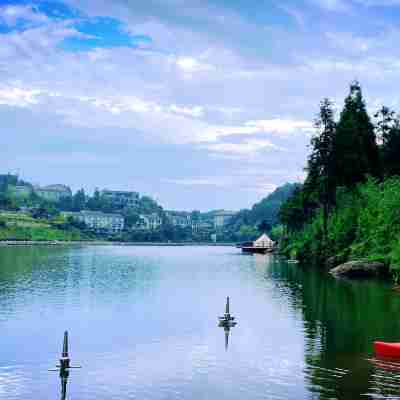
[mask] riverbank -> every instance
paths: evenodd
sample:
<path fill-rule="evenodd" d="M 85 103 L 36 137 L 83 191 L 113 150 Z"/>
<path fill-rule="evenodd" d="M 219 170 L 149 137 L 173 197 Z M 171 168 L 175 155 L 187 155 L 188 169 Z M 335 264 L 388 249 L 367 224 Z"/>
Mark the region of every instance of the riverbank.
<path fill-rule="evenodd" d="M 207 246 L 214 247 L 218 246 L 235 247 L 237 243 L 219 243 L 197 242 L 184 243 L 174 242 L 167 243 L 165 242 L 131 242 L 109 241 L 101 241 L 97 240 L 93 241 L 60 241 L 56 240 L 52 241 L 33 241 L 29 240 L 25 241 L 24 240 L 18 241 L 6 240 L 8 241 L 0 241 L 0 247 L 3 246 L 51 246 L 56 245 L 65 246 L 78 245 L 119 246 L 161 246 L 165 247 L 194 246 Z"/>
<path fill-rule="evenodd" d="M 386 179 L 382 182 L 371 179 L 352 190 L 344 191 L 337 196 L 335 208 L 331 212 L 327 220 L 327 236 L 324 242 L 324 222 L 322 210 L 317 210 L 312 218 L 299 230 L 294 230 L 283 240 L 282 247 L 283 254 L 290 258 L 295 258 L 304 263 L 313 264 L 323 268 L 330 269 L 349 261 L 361 261 L 367 263 L 382 263 L 390 272 L 395 281 L 400 281 L 400 216 L 399 212 L 400 204 L 400 177 Z"/>

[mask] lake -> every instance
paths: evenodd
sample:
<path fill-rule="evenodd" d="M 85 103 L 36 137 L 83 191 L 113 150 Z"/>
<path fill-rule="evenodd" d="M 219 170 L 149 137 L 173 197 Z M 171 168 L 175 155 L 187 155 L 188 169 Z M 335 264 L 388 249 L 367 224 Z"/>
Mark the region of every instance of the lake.
<path fill-rule="evenodd" d="M 372 361 L 372 340 L 400 341 L 400 296 L 391 291 L 389 283 L 374 281 L 357 281 L 337 280 L 315 269 L 288 263 L 278 257 L 258 255 L 244 257 L 235 248 L 225 247 L 46 246 L 0 248 L 0 399 L 63 399 L 59 373 L 50 371 L 59 361 L 64 330 L 69 330 L 71 363 L 83 368 L 71 370 L 67 382 L 67 399 L 101 400 L 144 399 L 152 400 L 187 399 L 194 400 L 317 399 L 400 398 L 400 365 Z M 226 333 L 217 323 L 217 317 L 224 314 L 226 296 L 230 296 L 232 312 L 239 324 Z"/>

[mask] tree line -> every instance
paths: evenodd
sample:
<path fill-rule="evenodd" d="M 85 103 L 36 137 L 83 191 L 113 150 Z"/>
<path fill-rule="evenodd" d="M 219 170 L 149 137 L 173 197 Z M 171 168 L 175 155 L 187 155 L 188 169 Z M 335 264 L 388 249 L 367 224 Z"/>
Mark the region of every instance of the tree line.
<path fill-rule="evenodd" d="M 352 199 L 351 207 L 356 208 L 366 189 L 378 188 L 381 196 L 385 195 L 385 183 L 389 182 L 393 185 L 400 173 L 400 116 L 384 105 L 371 118 L 367 111 L 366 105 L 359 82 L 352 82 L 338 119 L 336 119 L 333 102 L 326 98 L 321 101 L 318 114 L 314 124 L 316 133 L 311 140 L 311 149 L 306 168 L 306 178 L 303 185 L 297 189 L 280 210 L 280 219 L 287 229 L 287 245 L 289 249 L 292 244 L 301 255 L 306 256 L 306 251 L 293 243 L 305 241 L 306 230 L 311 239 L 319 244 L 311 245 L 318 249 L 308 251 L 308 255 L 318 259 L 331 256 L 333 245 L 329 230 L 332 225 L 333 217 L 346 208 L 344 203 Z M 357 219 L 353 228 L 356 232 L 347 239 L 343 246 L 351 247 L 360 228 L 361 220 Z M 310 234 L 311 224 L 314 228 L 314 233 Z M 377 213 L 383 211 L 376 209 Z"/>

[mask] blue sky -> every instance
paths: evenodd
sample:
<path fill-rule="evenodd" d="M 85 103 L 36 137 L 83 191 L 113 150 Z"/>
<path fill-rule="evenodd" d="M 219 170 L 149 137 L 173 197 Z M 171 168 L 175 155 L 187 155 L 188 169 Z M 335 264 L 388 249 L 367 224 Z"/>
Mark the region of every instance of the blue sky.
<path fill-rule="evenodd" d="M 91 192 L 94 188 L 131 189 L 154 197 L 167 209 L 238 209 L 251 206 L 281 184 L 301 180 L 319 101 L 328 95 L 340 109 L 352 79 L 360 79 L 371 113 L 383 104 L 399 109 L 400 78 L 400 0 L 147 0 L 69 0 L 61 1 L 21 0 L 0 0 L 0 127 L 0 171 L 20 172 L 23 178 L 39 184 L 67 183 L 75 190 L 82 187 Z"/>

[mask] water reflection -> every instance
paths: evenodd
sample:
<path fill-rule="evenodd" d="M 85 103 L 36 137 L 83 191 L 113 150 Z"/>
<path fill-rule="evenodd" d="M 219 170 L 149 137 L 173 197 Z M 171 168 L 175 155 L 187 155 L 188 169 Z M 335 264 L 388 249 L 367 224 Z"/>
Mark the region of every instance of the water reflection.
<path fill-rule="evenodd" d="M 222 326 L 224 325 L 219 324 L 220 327 L 223 327 L 224 331 L 225 343 L 225 349 L 227 352 L 229 345 L 229 338 L 231 326 L 227 325 Z"/>
<path fill-rule="evenodd" d="M 90 368 L 74 376 L 74 390 L 77 396 L 86 400 L 119 400 L 123 398 L 145 398 L 151 400 L 190 398 L 194 400 L 213 398 L 234 400 L 272 398 L 304 400 L 321 399 L 393 398 L 400 395 L 397 363 L 370 362 L 373 340 L 400 341 L 400 298 L 381 282 L 335 280 L 323 272 L 298 265 L 289 265 L 283 260 L 267 255 L 242 257 L 225 248 L 123 248 L 115 247 L 49 248 L 0 249 L 0 330 L 2 334 L 2 357 L 0 361 L 0 399 L 17 400 L 27 397 L 46 399 L 60 390 L 58 381 L 41 373 L 38 365 L 49 365 L 54 358 L 54 350 L 59 348 L 59 326 L 67 327 L 74 335 L 74 349 Z M 234 343 L 230 337 L 232 325 L 223 326 L 225 351 L 222 347 L 222 331 L 216 329 L 215 310 L 222 305 L 221 294 L 229 293 L 234 301 L 234 310 L 240 317 L 240 328 L 234 334 Z M 66 400 L 69 372 L 60 370 L 61 398 Z M 41 345 L 40 349 L 23 345 L 33 340 Z"/>
<path fill-rule="evenodd" d="M 61 389 L 61 400 L 66 400 L 67 392 L 67 386 L 69 375 L 69 370 L 61 367 L 59 377 L 60 375 Z"/>
<path fill-rule="evenodd" d="M 306 367 L 304 372 L 310 392 L 318 393 L 319 398 L 354 399 L 366 396 L 375 397 L 379 395 L 390 396 L 394 395 L 394 387 L 383 379 L 382 368 L 394 365 L 372 364 L 366 360 L 372 353 L 372 344 L 374 340 L 398 341 L 400 334 L 400 322 L 397 317 L 400 311 L 400 298 L 395 297 L 384 282 L 372 281 L 357 281 L 337 280 L 318 270 L 281 263 L 270 267 L 268 277 L 274 279 L 286 293 L 293 309 L 301 312 L 304 320 L 305 356 Z M 400 386 L 395 389 L 396 396 L 400 396 Z M 389 389 L 386 395 L 382 387 Z M 377 374 L 377 367 L 381 372 Z"/>

